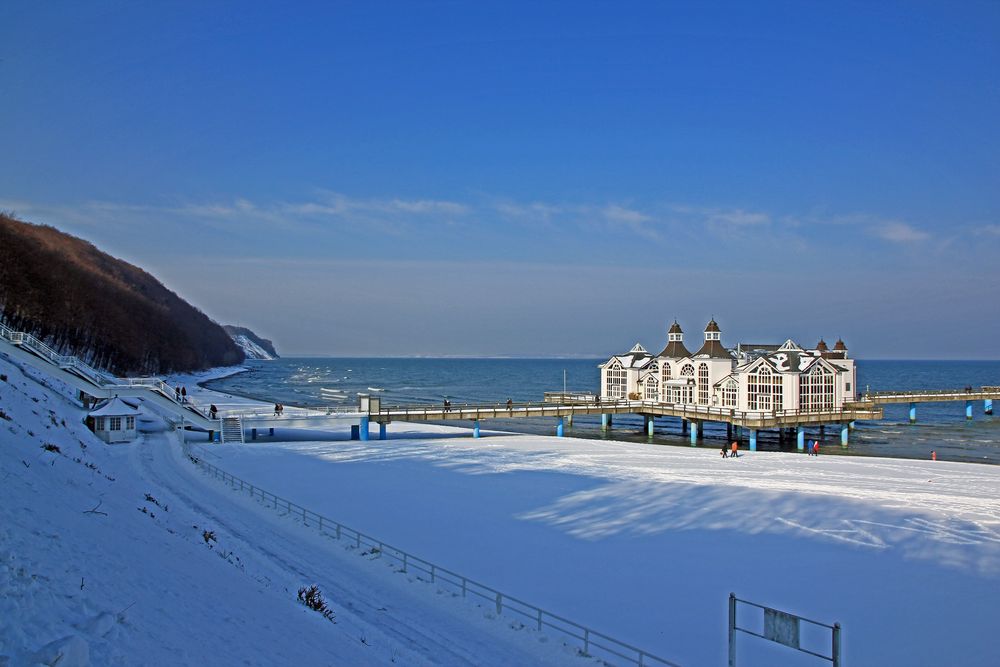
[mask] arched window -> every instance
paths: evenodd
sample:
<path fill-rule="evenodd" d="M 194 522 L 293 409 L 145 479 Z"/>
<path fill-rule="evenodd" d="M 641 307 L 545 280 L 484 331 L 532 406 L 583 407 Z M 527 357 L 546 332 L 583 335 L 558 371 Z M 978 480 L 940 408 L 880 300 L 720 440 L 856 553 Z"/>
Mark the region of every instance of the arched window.
<path fill-rule="evenodd" d="M 817 363 L 812 369 L 799 376 L 799 407 L 803 410 L 828 410 L 834 408 L 834 384 L 835 376 L 834 372 Z"/>
<path fill-rule="evenodd" d="M 679 374 L 683 377 L 694 377 L 695 371 L 693 364 L 688 363 L 683 366 Z"/>
<path fill-rule="evenodd" d="M 659 381 L 655 375 L 649 375 L 646 381 L 645 390 L 645 399 L 654 401 L 658 399 L 659 389 Z"/>
<path fill-rule="evenodd" d="M 606 371 L 606 377 L 605 396 L 612 398 L 624 398 L 626 394 L 627 381 L 626 376 L 626 372 L 617 361 Z"/>
<path fill-rule="evenodd" d="M 707 363 L 702 362 L 699 366 L 698 371 L 698 400 L 699 404 L 706 405 L 708 404 L 709 389 L 709 372 Z"/>
<path fill-rule="evenodd" d="M 748 377 L 748 409 L 768 411 L 772 409 L 773 405 L 771 392 L 772 388 L 772 380 L 776 375 L 767 365 L 763 365 L 750 373 Z"/>
<path fill-rule="evenodd" d="M 734 379 L 729 379 L 723 384 L 722 391 L 722 406 L 725 407 L 735 408 L 738 404 L 738 382 Z"/>

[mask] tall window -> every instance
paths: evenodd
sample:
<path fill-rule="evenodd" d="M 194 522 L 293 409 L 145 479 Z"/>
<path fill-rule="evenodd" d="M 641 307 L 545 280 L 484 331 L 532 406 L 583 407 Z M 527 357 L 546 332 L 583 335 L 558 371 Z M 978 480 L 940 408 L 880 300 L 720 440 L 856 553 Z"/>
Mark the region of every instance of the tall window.
<path fill-rule="evenodd" d="M 737 407 L 738 401 L 738 382 L 734 379 L 730 379 L 725 382 L 722 389 L 722 403 L 723 407 L 728 407 L 733 408 Z"/>
<path fill-rule="evenodd" d="M 699 404 L 706 405 L 708 404 L 709 389 L 709 372 L 707 363 L 700 363 L 698 370 L 698 400 Z"/>
<path fill-rule="evenodd" d="M 659 390 L 659 382 L 655 375 L 649 375 L 646 381 L 645 392 L 645 400 L 658 400 Z"/>
<path fill-rule="evenodd" d="M 126 430 L 135 430 L 135 416 L 126 416 Z"/>
<path fill-rule="evenodd" d="M 799 380 L 799 405 L 801 410 L 817 410 L 832 409 L 834 405 L 834 386 L 835 374 L 830 369 L 817 365 L 808 372 L 800 375 Z"/>
<path fill-rule="evenodd" d="M 767 366 L 762 366 L 748 375 L 748 409 L 753 410 L 765 411 L 783 409 L 783 395 L 781 374 L 773 371 Z"/>
<path fill-rule="evenodd" d="M 109 430 L 114 431 L 121 430 L 122 422 L 121 417 L 109 417 Z"/>
<path fill-rule="evenodd" d="M 664 361 L 661 366 L 662 376 L 662 387 L 663 395 L 662 400 L 666 402 L 673 402 L 669 392 L 670 392 L 669 385 L 666 384 L 671 378 L 671 368 L 668 362 Z"/>
<path fill-rule="evenodd" d="M 619 363 L 615 363 L 606 373 L 606 380 L 605 395 L 611 398 L 624 398 L 626 395 L 626 389 L 627 385 L 626 372 Z"/>
<path fill-rule="evenodd" d="M 687 379 L 689 384 L 680 387 L 678 402 L 685 403 L 693 403 L 694 399 L 692 385 L 694 381 L 695 371 L 693 364 L 688 363 L 681 368 L 680 375 L 682 379 Z"/>

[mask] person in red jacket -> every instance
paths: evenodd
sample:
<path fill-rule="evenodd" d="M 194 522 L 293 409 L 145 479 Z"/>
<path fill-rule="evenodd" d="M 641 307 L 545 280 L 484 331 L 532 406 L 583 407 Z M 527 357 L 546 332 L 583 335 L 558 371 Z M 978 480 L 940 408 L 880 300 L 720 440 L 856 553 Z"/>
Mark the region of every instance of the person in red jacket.
<path fill-rule="evenodd" d="M 813 454 L 816 456 L 820 455 L 819 454 L 819 445 L 818 441 L 814 441 L 813 448 Z"/>
<path fill-rule="evenodd" d="M 738 443 L 739 442 L 735 441 L 731 443 L 731 458 L 739 457 L 738 456 Z"/>

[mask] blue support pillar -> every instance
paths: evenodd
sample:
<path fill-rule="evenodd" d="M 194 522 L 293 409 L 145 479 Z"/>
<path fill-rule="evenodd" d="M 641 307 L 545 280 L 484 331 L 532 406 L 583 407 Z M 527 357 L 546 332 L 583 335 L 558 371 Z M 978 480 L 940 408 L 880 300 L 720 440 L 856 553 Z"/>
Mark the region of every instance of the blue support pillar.
<path fill-rule="evenodd" d="M 654 437 L 654 418 L 650 415 L 645 415 L 645 421 L 646 433 L 648 437 Z"/>
<path fill-rule="evenodd" d="M 606 413 L 601 413 L 601 427 L 602 431 L 607 431 L 611 426 L 612 422 L 610 414 Z"/>
<path fill-rule="evenodd" d="M 369 422 L 370 420 L 368 416 L 364 416 L 360 418 L 359 435 L 361 441 L 369 441 Z"/>
<path fill-rule="evenodd" d="M 984 399 L 984 415 L 993 415 L 993 399 Z"/>
<path fill-rule="evenodd" d="M 966 420 L 973 420 L 973 402 L 970 400 L 966 400 Z"/>
<path fill-rule="evenodd" d="M 852 420 L 848 424 L 848 426 L 850 430 L 854 430 L 856 427 L 856 422 Z"/>
<path fill-rule="evenodd" d="M 911 424 L 917 422 L 917 405 L 914 401 L 909 404 L 909 421 Z"/>
<path fill-rule="evenodd" d="M 849 440 L 849 424 L 843 424 L 841 428 L 841 445 L 847 447 Z"/>
<path fill-rule="evenodd" d="M 803 426 L 799 425 L 797 428 L 797 451 L 804 451 L 805 447 L 805 430 Z"/>
<path fill-rule="evenodd" d="M 557 437 L 564 437 L 564 433 L 565 423 L 564 417 L 559 417 L 557 424 L 556 433 Z M 478 431 L 478 425 L 477 428 Z"/>
<path fill-rule="evenodd" d="M 473 438 L 480 438 L 480 424 L 479 420 L 474 420 L 473 425 Z"/>
<path fill-rule="evenodd" d="M 690 442 L 691 446 L 696 446 L 699 434 L 701 423 L 695 420 L 692 420 L 689 422 L 690 426 Z"/>
<path fill-rule="evenodd" d="M 379 422 L 379 440 L 387 440 L 387 428 L 385 422 Z"/>
<path fill-rule="evenodd" d="M 757 429 L 749 429 L 749 447 L 750 451 L 757 451 Z"/>

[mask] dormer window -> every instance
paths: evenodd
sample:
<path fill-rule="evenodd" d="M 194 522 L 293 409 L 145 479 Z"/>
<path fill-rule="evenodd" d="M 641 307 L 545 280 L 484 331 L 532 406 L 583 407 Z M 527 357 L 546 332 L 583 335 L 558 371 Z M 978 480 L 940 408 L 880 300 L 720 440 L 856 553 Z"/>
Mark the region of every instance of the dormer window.
<path fill-rule="evenodd" d="M 705 339 L 708 341 L 720 341 L 721 332 L 710 331 L 705 333 Z"/>

